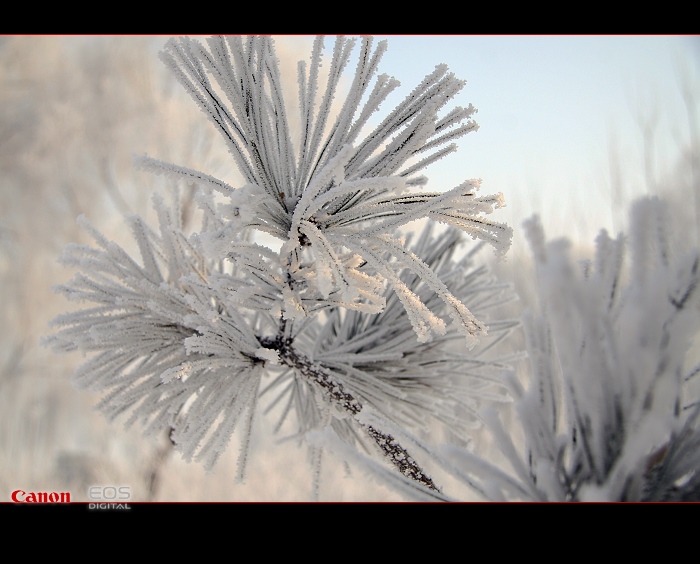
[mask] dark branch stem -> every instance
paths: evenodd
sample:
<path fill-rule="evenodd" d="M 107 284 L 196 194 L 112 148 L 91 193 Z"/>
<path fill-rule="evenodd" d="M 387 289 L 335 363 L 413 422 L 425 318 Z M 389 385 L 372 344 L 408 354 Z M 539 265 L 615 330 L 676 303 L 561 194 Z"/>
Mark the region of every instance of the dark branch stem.
<path fill-rule="evenodd" d="M 363 405 L 323 368 L 292 347 L 292 339 L 278 336 L 274 338 L 260 338 L 261 346 L 277 351 L 282 363 L 321 387 L 333 402 L 354 416 L 358 415 L 362 409 Z M 368 435 L 376 443 L 387 458 L 398 470 L 401 474 L 420 483 L 434 491 L 440 491 L 433 481 L 422 469 L 403 446 L 392 436 L 377 429 L 371 425 L 359 423 Z"/>

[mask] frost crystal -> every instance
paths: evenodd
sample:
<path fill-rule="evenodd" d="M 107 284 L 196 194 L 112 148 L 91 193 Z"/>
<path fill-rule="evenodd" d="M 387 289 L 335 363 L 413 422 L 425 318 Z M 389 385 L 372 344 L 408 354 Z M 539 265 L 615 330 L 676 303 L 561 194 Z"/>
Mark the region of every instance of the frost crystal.
<path fill-rule="evenodd" d="M 503 398 L 502 388 L 493 376 L 506 365 L 467 351 L 488 333 L 485 321 L 474 315 L 502 301 L 505 289 L 492 284 L 470 259 L 452 259 L 462 232 L 488 243 L 502 255 L 510 244 L 511 228 L 484 217 L 503 204 L 502 196 L 478 196 L 479 181 L 471 180 L 444 192 L 423 192 L 426 178 L 416 174 L 455 149 L 454 140 L 476 129 L 471 105 L 438 115 L 465 84 L 440 65 L 372 130 L 370 120 L 398 81 L 375 73 L 387 44 L 363 37 L 353 80 L 338 112 L 330 111 L 357 40 L 337 37 L 326 77 L 322 79 L 323 37 L 316 38 L 309 63 L 299 62 L 299 109 L 302 127 L 299 138 L 292 138 L 273 39 L 265 37 L 212 37 L 204 44 L 188 38 L 169 40 L 160 57 L 220 133 L 245 182 L 237 188 L 207 174 L 145 156 L 138 161 L 142 169 L 196 185 L 202 227 L 190 234 L 179 223 L 180 212 L 155 199 L 160 232 L 153 231 L 138 217 L 130 222 L 141 256 L 141 265 L 86 224 L 99 247 L 69 247 L 64 260 L 79 269 L 79 275 L 59 290 L 69 298 L 94 306 L 59 317 L 54 323 L 60 330 L 48 340 L 57 350 L 82 350 L 96 354 L 78 370 L 77 383 L 107 393 L 100 406 L 112 417 L 126 411 L 152 431 L 174 427 L 173 439 L 185 455 L 212 465 L 241 421 L 250 430 L 262 376 L 277 373 L 271 387 L 297 416 L 302 433 L 331 422 L 345 438 L 359 430 L 404 475 L 435 491 L 435 486 L 391 435 L 356 418 L 367 405 L 392 424 L 419 428 L 430 418 L 458 428 L 483 397 Z M 434 237 L 430 226 L 412 248 L 399 238 L 398 229 L 421 218 L 449 226 L 442 238 Z M 491 333 L 496 339 L 508 333 L 515 322 L 494 322 Z M 258 242 L 260 233 L 280 240 L 278 253 Z"/>

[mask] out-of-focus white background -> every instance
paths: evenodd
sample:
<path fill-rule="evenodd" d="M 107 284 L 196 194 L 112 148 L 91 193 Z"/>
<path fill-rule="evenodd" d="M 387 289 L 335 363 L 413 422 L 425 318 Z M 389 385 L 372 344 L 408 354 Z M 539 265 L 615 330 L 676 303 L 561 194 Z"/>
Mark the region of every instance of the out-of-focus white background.
<path fill-rule="evenodd" d="M 74 222 L 81 213 L 103 232 L 127 248 L 123 214 L 138 213 L 152 220 L 149 196 L 164 185 L 132 167 L 132 154 L 144 154 L 207 172 L 236 186 L 237 176 L 220 139 L 192 101 L 166 73 L 156 54 L 167 37 L 8 36 L 0 38 L 0 320 L 0 501 L 7 501 L 11 491 L 70 491 L 74 500 L 87 501 L 87 489 L 93 485 L 130 486 L 133 501 L 307 501 L 311 493 L 310 464 L 296 443 L 277 444 L 269 419 L 258 417 L 246 483 L 235 484 L 236 441 L 209 476 L 196 464 L 187 464 L 169 449 L 165 434 L 160 442 L 142 438 L 137 427 L 125 430 L 121 421 L 111 424 L 91 408 L 100 398 L 72 389 L 69 376 L 81 360 L 80 354 L 57 356 L 39 345 L 39 338 L 50 333 L 49 321 L 72 306 L 50 291 L 50 286 L 67 281 L 73 273 L 57 264 L 58 255 L 68 242 L 89 242 Z M 601 227 L 617 232 L 624 227 L 627 203 L 639 194 L 656 193 L 672 199 L 680 232 L 696 238 L 696 210 L 700 88 L 700 37 L 606 37 L 392 36 L 379 71 L 398 77 L 403 86 L 384 106 L 387 112 L 440 62 L 468 82 L 455 103 L 476 105 L 480 130 L 459 141 L 459 151 L 427 171 L 433 190 L 449 189 L 466 178 L 482 177 L 484 193 L 503 192 L 509 205 L 495 219 L 509 222 L 516 230 L 511 255 L 497 270 L 514 281 L 526 304 L 529 291 L 520 276 L 528 259 L 519 229 L 523 219 L 537 211 L 550 235 L 567 235 L 581 248 L 588 247 Z M 402 497 L 356 467 L 350 470 L 330 457 L 323 469 L 321 501 L 396 501 Z M 292 101 L 296 95 L 295 62 L 309 57 L 312 38 L 285 36 L 276 39 Z"/>

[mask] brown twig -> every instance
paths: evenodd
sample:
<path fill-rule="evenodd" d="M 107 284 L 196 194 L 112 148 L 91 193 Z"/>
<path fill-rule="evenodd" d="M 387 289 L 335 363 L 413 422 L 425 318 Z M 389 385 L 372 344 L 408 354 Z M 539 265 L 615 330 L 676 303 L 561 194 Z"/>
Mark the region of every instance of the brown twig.
<path fill-rule="evenodd" d="M 321 387 L 332 401 L 346 411 L 356 417 L 361 411 L 363 406 L 352 394 L 346 391 L 341 383 L 336 381 L 330 373 L 301 353 L 292 346 L 292 339 L 277 336 L 276 338 L 268 338 L 259 340 L 263 347 L 277 351 L 282 363 Z M 422 469 L 403 446 L 392 436 L 377 429 L 371 425 L 360 423 L 360 425 L 379 447 L 384 455 L 398 470 L 401 474 L 420 483 L 434 491 L 440 491 L 433 481 Z"/>

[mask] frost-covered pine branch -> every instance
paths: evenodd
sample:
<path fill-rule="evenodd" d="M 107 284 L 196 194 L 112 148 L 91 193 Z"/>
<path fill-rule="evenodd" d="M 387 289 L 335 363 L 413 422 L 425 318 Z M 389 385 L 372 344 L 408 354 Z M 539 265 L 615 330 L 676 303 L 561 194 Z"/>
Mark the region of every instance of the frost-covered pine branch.
<path fill-rule="evenodd" d="M 362 99 L 386 46 L 383 41 L 372 53 L 372 39 L 364 37 L 352 87 L 333 125 L 329 123 L 331 102 L 355 39 L 337 38 L 325 91 L 316 111 L 323 38 L 316 38 L 309 73 L 301 63 L 299 79 L 302 134 L 295 152 L 282 95 L 279 69 L 271 38 L 209 38 L 207 47 L 192 39 L 171 40 L 161 57 L 222 134 L 247 184 L 238 190 L 206 177 L 204 184 L 220 191 L 230 202 L 223 210 L 226 221 L 219 232 L 210 231 L 202 244 L 217 242 L 206 251 L 235 257 L 238 250 L 225 248 L 240 234 L 252 229 L 272 235 L 283 243 L 278 262 L 284 271 L 282 315 L 287 319 L 303 318 L 327 307 L 359 308 L 373 314 L 382 310 L 384 285 L 387 281 L 396 291 L 410 315 L 419 338 L 424 341 L 444 331 L 446 325 L 396 279 L 399 272 L 407 267 L 426 280 L 447 306 L 448 313 L 472 344 L 486 329 L 418 257 L 406 253 L 393 238 L 398 227 L 425 217 L 455 226 L 474 237 L 490 241 L 501 254 L 510 246 L 511 228 L 483 217 L 504 204 L 501 195 L 478 197 L 479 180 L 471 180 L 443 193 L 416 191 L 427 179 L 414 175 L 436 159 L 454 150 L 454 144 L 444 145 L 477 128 L 472 118 L 475 108 L 456 108 L 440 119 L 438 113 L 465 85 L 440 65 L 364 139 L 358 138 L 364 123 L 399 82 L 382 77 L 362 105 Z M 144 167 L 193 179 L 202 175 L 146 158 L 141 162 Z M 410 166 L 410 159 L 427 152 L 429 156 Z M 390 246 L 394 250 L 387 260 L 384 253 Z"/>
<path fill-rule="evenodd" d="M 143 169 L 197 185 L 201 227 L 189 233 L 179 224 L 180 208 L 169 209 L 159 197 L 153 201 L 160 222 L 156 232 L 138 218 L 131 218 L 131 229 L 141 255 L 137 261 L 82 220 L 98 247 L 71 246 L 63 259 L 80 272 L 58 291 L 90 307 L 56 318 L 57 333 L 47 340 L 58 351 L 80 350 L 94 354 L 75 375 L 77 384 L 106 393 L 100 407 L 111 417 L 127 412 L 153 434 L 172 426 L 172 438 L 185 457 L 213 465 L 239 425 L 248 437 L 264 376 L 275 377 L 267 389 L 296 416 L 300 435 L 328 426 L 349 443 L 370 444 L 406 476 L 434 490 L 438 488 L 383 424 L 421 431 L 432 419 L 457 431 L 467 428 L 482 399 L 504 399 L 503 389 L 495 374 L 508 367 L 509 359 L 489 356 L 489 347 L 508 335 L 517 322 L 493 320 L 487 340 L 486 315 L 511 294 L 467 258 L 453 258 L 463 233 L 487 243 L 501 256 L 510 244 L 511 228 L 485 217 L 503 204 L 502 196 L 478 196 L 479 180 L 469 180 L 445 192 L 425 192 L 426 178 L 416 174 L 455 149 L 454 140 L 476 129 L 473 106 L 440 113 L 465 84 L 440 65 L 372 130 L 371 119 L 398 81 L 375 73 L 387 44 L 363 37 L 354 77 L 338 113 L 330 111 L 357 40 L 337 37 L 326 77 L 321 77 L 324 38 L 316 38 L 309 63 L 299 63 L 300 136 L 293 138 L 272 38 L 213 37 L 204 44 L 192 39 L 170 39 L 160 57 L 218 130 L 245 182 L 238 188 L 207 174 L 146 156 L 138 161 Z M 403 240 L 399 229 L 418 218 L 448 225 L 448 230 L 438 238 L 429 226 L 414 246 Z M 278 251 L 260 244 L 259 233 L 279 240 Z M 368 411 L 377 416 L 368 424 Z"/>
<path fill-rule="evenodd" d="M 478 409 L 482 402 L 502 402 L 509 399 L 499 375 L 510 366 L 515 357 L 491 353 L 520 325 L 517 320 L 499 319 L 498 308 L 515 298 L 509 285 L 497 283 L 484 266 L 476 266 L 476 258 L 483 245 L 478 245 L 456 261 L 454 257 L 463 236 L 453 228 L 436 237 L 429 226 L 408 249 L 423 256 L 431 267 L 461 299 L 468 300 L 480 317 L 489 320 L 489 333 L 475 349 L 466 349 L 462 334 L 453 326 L 429 343 L 417 343 L 410 319 L 395 293 L 389 289 L 385 290 L 387 305 L 381 313 L 373 314 L 339 308 L 334 309 L 320 321 L 305 325 L 299 333 L 288 339 L 294 343 L 295 354 L 304 354 L 304 363 L 286 360 L 281 363 L 292 369 L 283 371 L 263 390 L 263 394 L 276 394 L 270 408 L 282 405 L 278 429 L 291 412 L 297 414 L 299 435 L 303 436 L 323 422 L 347 442 L 361 445 L 368 442 L 357 433 L 356 421 L 365 426 L 369 414 L 381 414 L 383 426 L 416 433 L 432 428 L 437 422 L 455 438 L 462 439 L 478 425 Z M 346 404 L 345 410 L 356 417 L 327 417 L 327 407 L 315 397 L 322 392 L 313 380 L 297 368 L 301 364 L 309 365 L 338 387 L 335 392 L 348 390 L 349 396 L 337 397 L 336 405 Z M 440 312 L 442 303 L 419 277 L 406 270 L 400 278 L 405 285 Z M 375 442 L 378 437 L 375 430 L 369 433 Z M 363 449 L 371 452 L 371 445 L 365 445 Z M 285 351 L 281 356 L 286 359 L 290 353 Z M 275 349 L 284 350 L 279 343 Z"/>
<path fill-rule="evenodd" d="M 642 199 L 632 205 L 629 237 L 611 239 L 604 230 L 597 238 L 595 260 L 582 266 L 574 262 L 568 240 L 546 241 L 537 217 L 525 224 L 536 261 L 539 306 L 524 316 L 530 367 L 529 379 L 512 377 L 512 392 L 520 428 L 508 434 L 495 409 L 485 410 L 482 415 L 510 468 L 508 472 L 466 451 L 450 448 L 454 472 L 476 484 L 485 497 L 496 500 L 573 501 L 700 501 L 700 403 L 695 380 L 700 370 L 691 355 L 700 327 L 700 256 L 697 249 L 682 253 L 682 245 L 670 241 L 672 217 L 662 200 Z M 523 436 L 522 445 L 515 437 Z"/>

